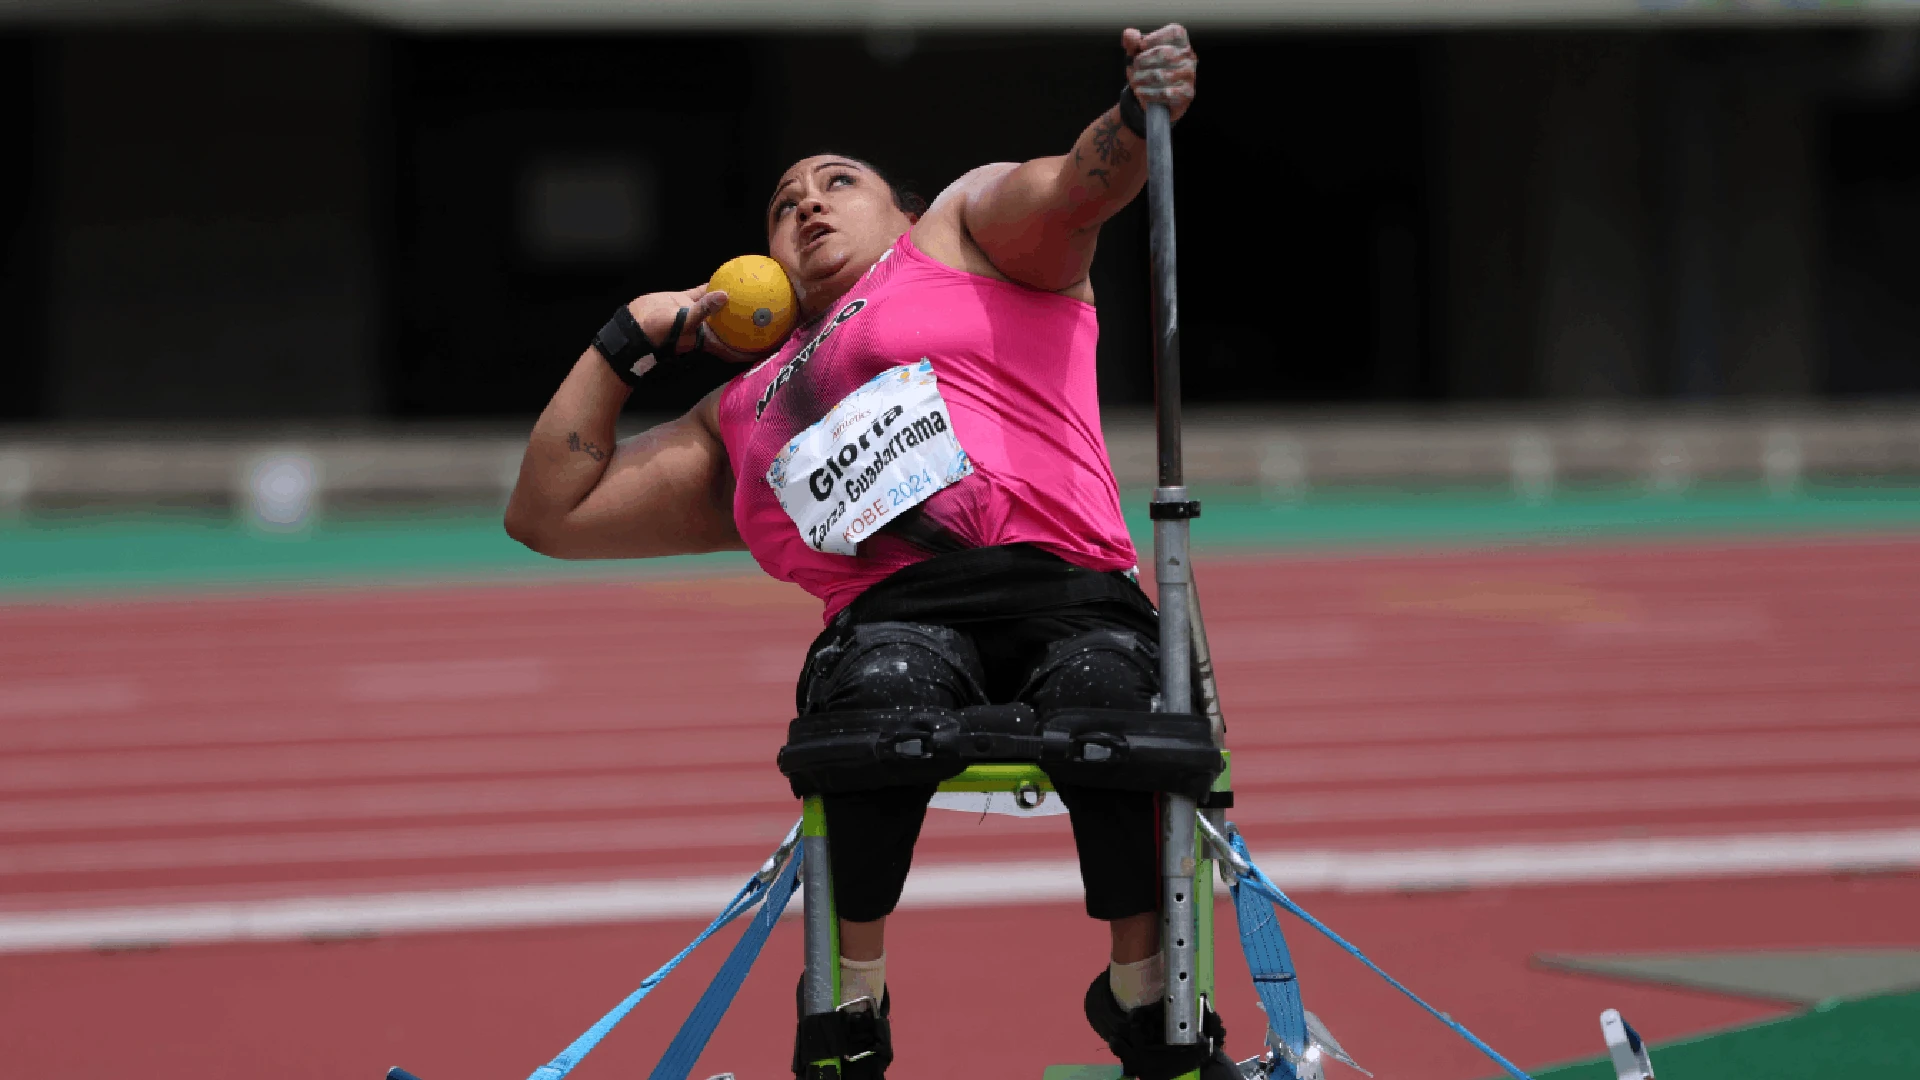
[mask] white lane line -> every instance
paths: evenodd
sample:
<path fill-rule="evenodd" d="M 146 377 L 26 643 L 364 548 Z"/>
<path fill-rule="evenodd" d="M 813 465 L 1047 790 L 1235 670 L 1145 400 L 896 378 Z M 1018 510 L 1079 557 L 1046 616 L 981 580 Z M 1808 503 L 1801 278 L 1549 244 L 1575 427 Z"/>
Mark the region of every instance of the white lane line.
<path fill-rule="evenodd" d="M 0 877 L 38 874 L 91 873 L 433 859 L 495 858 L 566 853 L 663 852 L 776 840 L 785 814 L 772 811 L 691 817 L 680 814 L 606 821 L 378 826 L 327 832 L 252 833 L 186 837 L 51 841 L 0 845 Z M 1895 804 L 1910 808 L 1920 804 L 1920 769 L 1800 776 L 1773 775 L 1591 779 L 1531 784 L 1452 785 L 1426 788 L 1288 792 L 1247 804 L 1234 817 L 1245 827 L 1396 821 L 1433 823 L 1450 820 L 1514 821 L 1547 815 L 1665 813 L 1665 823 L 1679 826 L 1690 820 L 1677 812 L 1738 809 Z"/>
<path fill-rule="evenodd" d="M 765 769 L 778 745 L 778 733 L 760 730 L 592 733 L 361 743 L 66 753 L 18 757 L 0 764 L 0 793 L 62 793 L 66 790 L 125 786 L 394 779 L 452 775 L 605 772 L 622 769 L 662 772 L 682 767 Z M 1290 745 L 1249 723 L 1236 743 L 1241 762 L 1235 778 L 1243 782 L 1317 780 L 1370 781 L 1624 772 L 1728 771 L 1764 767 L 1880 766 L 1920 762 L 1920 732 L 1888 728 L 1845 732 L 1780 732 L 1764 734 L 1616 735 L 1543 741 L 1294 749 L 1282 757 L 1261 751 Z"/>
<path fill-rule="evenodd" d="M 745 878 L 738 876 L 516 886 L 224 903 L 199 903 L 0 915 L 0 953 L 173 944 L 278 940 L 334 936 L 707 918 L 732 895 Z M 1364 852 L 1274 851 L 1256 855 L 1281 886 L 1294 892 L 1395 890 L 1413 888 L 1646 882 L 1656 880 L 1920 867 L 1920 829 L 1490 846 L 1450 849 Z M 914 869 L 901 904 L 909 909 L 1069 902 L 1081 897 L 1078 870 L 1070 859 L 931 865 Z"/>
<path fill-rule="evenodd" d="M 17 756 L 0 762 L 0 792 L 58 791 L 76 788 L 112 788 L 130 785 L 250 783 L 472 774 L 508 774 L 754 764 L 770 767 L 781 735 L 770 731 L 709 733 L 691 730 L 669 734 L 631 733 L 542 736 L 533 731 L 516 738 L 390 741 L 385 743 L 81 753 Z"/>
<path fill-rule="evenodd" d="M 0 847 L 0 875 L 150 871 L 169 869 L 461 859 L 618 852 L 629 853 L 695 850 L 717 846 L 776 844 L 789 820 L 772 812 L 762 814 L 583 822 L 547 822 L 378 829 L 348 832 L 232 835 L 183 839 L 133 840 Z"/>
<path fill-rule="evenodd" d="M 1287 687 L 1282 682 L 1268 687 L 1242 685 L 1234 690 L 1235 717 L 1251 716 L 1258 735 L 1280 745 L 1377 743 L 1550 738 L 1654 733 L 1668 735 L 1864 727 L 1909 723 L 1913 714 L 1913 695 L 1879 690 L 1839 692 L 1814 687 L 1799 695 L 1730 695 L 1716 698 L 1692 697 L 1675 700 L 1620 702 L 1572 701 L 1553 704 L 1507 703 L 1464 706 L 1458 703 L 1426 703 L 1418 707 L 1343 708 L 1327 710 L 1305 719 L 1288 713 Z"/>
<path fill-rule="evenodd" d="M 184 747 L 527 735 L 543 736 L 600 733 L 661 735 L 690 730 L 748 729 L 776 740 L 783 737 L 786 722 L 777 709 L 757 708 L 752 702 L 715 702 L 685 693 L 650 692 L 645 712 L 637 712 L 615 694 L 573 684 L 564 700 L 557 696 L 537 717 L 520 707 L 477 708 L 462 702 L 425 702 L 345 709 L 336 704 L 301 701 L 274 706 L 255 701 L 241 703 L 152 696 L 139 718 L 64 718 L 57 724 L 17 724 L 0 731 L 0 751 L 114 751 Z"/>
<path fill-rule="evenodd" d="M 1294 890 L 1380 891 L 1423 887 L 1574 884 L 1840 871 L 1882 871 L 1920 867 L 1920 828 L 1907 829 L 1612 840 L 1569 843 L 1502 844 L 1482 847 L 1366 853 L 1299 852 L 1272 859 L 1255 856 L 1283 888 Z"/>
<path fill-rule="evenodd" d="M 482 780 L 389 780 L 384 783 L 242 791 L 223 790 L 0 799 L 0 832 L 68 832 L 93 829 L 351 820 L 463 815 L 656 809 L 709 802 L 721 791 L 729 804 L 788 802 L 786 784 L 761 760 L 747 766 L 689 772 L 658 768 L 626 775 L 581 775 L 541 779 L 513 776 Z M 1920 763 L 1920 731 L 1869 731 L 1825 734 L 1776 734 L 1759 740 L 1723 737 L 1617 738 L 1517 744 L 1300 751 L 1287 756 L 1246 753 L 1236 763 L 1234 779 L 1242 788 L 1265 785 L 1289 786 L 1311 806 L 1317 795 L 1297 788 L 1303 782 L 1373 783 L 1391 779 L 1426 780 L 1685 771 L 1718 777 L 1765 766 L 1883 766 Z M 1719 789 L 1694 781 L 1685 786 L 1710 795 Z M 1396 789 L 1382 805 L 1392 805 L 1394 795 L 1419 793 Z M 1877 790 L 1870 775 L 1862 799 Z M 1920 777 L 1911 790 L 1920 799 Z"/>
<path fill-rule="evenodd" d="M 1577 778 L 1545 783 L 1488 783 L 1419 788 L 1355 785 L 1355 790 L 1276 792 L 1247 802 L 1234 815 L 1242 824 L 1282 824 L 1385 821 L 1431 822 L 1448 819 L 1499 819 L 1554 814 L 1616 814 L 1716 810 L 1757 807 L 1776 812 L 1789 806 L 1830 806 L 1890 803 L 1910 807 L 1920 803 L 1920 769 L 1838 772 L 1809 775 L 1776 774 L 1687 776 L 1656 778 Z M 1338 776 L 1315 779 L 1338 783 Z"/>
<path fill-rule="evenodd" d="M 1843 692 L 1865 690 L 1912 693 L 1920 682 L 1901 657 L 1855 659 L 1822 657 L 1811 662 L 1799 656 L 1775 655 L 1745 659 L 1714 670 L 1700 664 L 1666 666 L 1652 663 L 1572 663 L 1559 658 L 1523 654 L 1516 645 L 1511 657 L 1501 658 L 1447 654 L 1418 665 L 1402 664 L 1290 680 L 1287 703 L 1293 710 L 1317 712 L 1351 708 L 1418 708 L 1438 703 L 1454 703 L 1460 708 L 1507 708 L 1531 702 L 1545 707 L 1571 700 L 1636 704 L 1649 698 Z M 1222 685 L 1232 686 L 1248 672 L 1223 672 Z"/>
<path fill-rule="evenodd" d="M 1572 738 L 1536 743 L 1433 744 L 1395 748 L 1307 749 L 1284 754 L 1246 754 L 1244 743 L 1236 746 L 1235 782 L 1284 782 L 1318 778 L 1364 781 L 1455 778 L 1695 771 L 1723 772 L 1766 767 L 1828 767 L 1844 765 L 1890 765 L 1920 762 L 1920 730 L 1893 729 L 1858 732 L 1778 732 L 1758 736 L 1743 734 L 1663 736 L 1643 735 Z"/>
<path fill-rule="evenodd" d="M 195 746 L 491 737 L 534 734 L 550 736 L 602 733 L 665 735 L 692 728 L 709 733 L 725 729 L 747 730 L 772 739 L 781 739 L 785 720 L 745 702 L 715 703 L 691 695 L 650 697 L 646 713 L 610 706 L 600 696 L 584 691 L 567 699 L 564 718 L 547 727 L 531 728 L 525 711 L 422 706 L 385 710 L 296 705 L 279 708 L 185 699 L 155 691 L 146 702 L 146 715 L 136 720 L 118 716 L 71 716 L 56 724 L 15 724 L 0 731 L 0 751 L 126 751 Z M 1802 732 L 1909 724 L 1914 700 L 1906 692 L 1810 690 L 1820 697 L 1771 695 L 1697 700 L 1615 703 L 1504 704 L 1476 706 L 1466 715 L 1458 704 L 1374 710 L 1349 706 L 1304 719 L 1293 712 L 1284 688 L 1242 684 L 1234 693 L 1236 748 L 1284 747 L 1290 750 L 1331 743 L 1431 744 L 1476 741 L 1735 733 L 1735 737 L 1787 729 Z"/>
<path fill-rule="evenodd" d="M 1332 618 L 1314 621 L 1264 622 L 1249 620 L 1222 620 L 1219 625 L 1209 625 L 1212 660 L 1217 664 L 1263 664 L 1293 661 L 1320 661 L 1346 659 L 1372 652 L 1368 627 L 1362 622 L 1348 618 Z"/>
<path fill-rule="evenodd" d="M 1393 774 L 1428 780 L 1502 774 L 1506 754 L 1524 763 L 1513 770 L 1527 777 L 1563 773 L 1628 771 L 1636 759 L 1606 742 L 1544 752 L 1535 747 L 1485 748 L 1469 753 L 1433 748 L 1428 769 L 1412 751 L 1396 757 L 1349 758 L 1337 763 L 1308 752 L 1276 763 L 1257 756 L 1238 762 L 1234 777 L 1240 789 L 1292 788 L 1286 794 L 1273 793 L 1281 820 L 1335 821 L 1397 817 L 1552 811 L 1571 799 L 1576 810 L 1686 809 L 1795 799 L 1920 802 L 1920 777 L 1909 772 L 1885 780 L 1882 771 L 1786 778 L 1738 775 L 1758 764 L 1871 766 L 1920 761 L 1920 735 L 1891 734 L 1779 748 L 1807 750 L 1804 757 L 1772 755 L 1734 743 L 1720 756 L 1711 745 L 1676 747 L 1653 764 L 1697 774 L 1686 779 L 1574 777 L 1565 784 L 1391 789 L 1361 801 L 1357 789 Z M 396 820 L 541 813 L 638 812 L 710 804 L 720 795 L 732 810 L 767 807 L 784 813 L 792 798 L 775 771 L 758 767 L 683 772 L 670 770 L 542 778 L 388 781 L 378 783 L 261 790 L 173 791 L 120 795 L 42 796 L 0 800 L 0 833 L 55 834 L 99 830 Z M 1302 781 L 1347 783 L 1344 793 L 1301 788 Z"/>
<path fill-rule="evenodd" d="M 764 768 L 739 770 L 476 780 L 441 780 L 263 790 L 172 791 L 160 793 L 0 800 L 0 833 L 53 833 L 108 829 L 138 829 L 406 819 L 548 813 L 631 812 L 712 804 L 720 791 L 729 810 L 761 807 L 784 814 L 794 802 L 787 784 L 776 771 Z"/>
<path fill-rule="evenodd" d="M 452 700 L 531 695 L 543 691 L 549 684 L 545 661 L 536 657 L 514 657 L 508 658 L 397 662 L 354 665 L 344 671 L 339 692 L 349 701 L 363 703 L 385 703 Z"/>
<path fill-rule="evenodd" d="M 99 676 L 80 676 L 71 678 L 0 682 L 0 718 L 50 718 L 93 713 L 118 713 L 130 710 L 141 702 L 139 687 L 130 680 Z"/>

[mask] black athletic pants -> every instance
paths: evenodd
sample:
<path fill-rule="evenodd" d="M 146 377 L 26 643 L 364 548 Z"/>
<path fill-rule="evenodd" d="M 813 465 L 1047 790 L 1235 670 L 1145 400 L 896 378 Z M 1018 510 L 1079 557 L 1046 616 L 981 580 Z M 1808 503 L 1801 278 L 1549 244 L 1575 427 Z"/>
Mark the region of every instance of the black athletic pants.
<path fill-rule="evenodd" d="M 1149 710 L 1158 691 L 1155 615 L 1151 604 L 1128 577 L 1075 568 L 1034 548 L 1017 547 L 959 552 L 908 568 L 872 588 L 836 619 L 811 647 L 796 693 L 801 714 L 907 705 L 955 707 L 1019 701 L 1041 712 L 1068 706 Z M 919 785 L 824 795 L 838 916 L 857 923 L 882 918 L 897 906 L 934 785 Z M 1158 907 L 1157 799 L 1150 793 L 1062 786 L 1057 790 L 1069 811 L 1090 917 L 1109 920 L 1152 912 Z"/>

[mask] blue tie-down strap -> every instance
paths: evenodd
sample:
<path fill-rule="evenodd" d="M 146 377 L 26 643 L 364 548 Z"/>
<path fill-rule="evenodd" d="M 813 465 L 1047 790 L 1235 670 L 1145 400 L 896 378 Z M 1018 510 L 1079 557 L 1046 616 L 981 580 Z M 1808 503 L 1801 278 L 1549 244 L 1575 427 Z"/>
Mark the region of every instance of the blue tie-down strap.
<path fill-rule="evenodd" d="M 1232 886 L 1247 960 L 1276 1035 L 1298 1049 L 1306 1044 L 1305 1026 L 1296 983 L 1291 977 L 1260 982 L 1262 971 L 1292 973 L 1291 962 L 1278 929 L 1272 926 L 1271 909 L 1247 896 L 1255 893 L 1306 922 L 1500 1066 L 1514 1080 L 1533 1079 L 1450 1016 L 1434 1008 L 1385 971 L 1353 945 L 1288 897 L 1251 859 L 1243 839 L 1230 825 L 1224 838 L 1203 823 L 1203 827 L 1217 843 L 1223 838 L 1237 858 L 1224 861 L 1237 877 Z M 1283 1021 L 1292 1024 L 1297 1017 L 1300 1025 L 1296 1034 L 1279 1026 Z M 1261 917 L 1253 908 L 1266 908 L 1266 923 Z M 1264 952 L 1256 956 L 1256 943 Z M 1270 943 L 1278 943 L 1277 953 Z"/>
<path fill-rule="evenodd" d="M 768 889 L 765 902 L 729 955 L 650 1075 L 649 1080 L 686 1080 L 728 1009 L 787 905 L 794 889 L 797 869 L 802 860 L 800 852 L 795 851 L 788 865 Z"/>
<path fill-rule="evenodd" d="M 567 1075 L 626 1015 L 709 937 L 765 900 L 760 915 L 754 919 L 652 1074 L 652 1080 L 685 1080 L 791 897 L 803 854 L 793 845 L 798 833 L 797 823 L 778 852 L 745 884 L 712 923 L 672 959 L 649 976 L 633 992 L 548 1063 L 533 1071 L 528 1080 L 559 1080 Z"/>
<path fill-rule="evenodd" d="M 1237 876 L 1231 886 L 1240 939 L 1254 984 L 1273 1036 L 1297 1054 L 1304 1054 L 1308 1047 L 1308 1036 L 1301 997 L 1294 967 L 1273 904 L 1252 888 L 1242 888 Z M 1275 1062 L 1275 1074 L 1286 1080 L 1298 1080 L 1295 1067 L 1284 1058 Z"/>

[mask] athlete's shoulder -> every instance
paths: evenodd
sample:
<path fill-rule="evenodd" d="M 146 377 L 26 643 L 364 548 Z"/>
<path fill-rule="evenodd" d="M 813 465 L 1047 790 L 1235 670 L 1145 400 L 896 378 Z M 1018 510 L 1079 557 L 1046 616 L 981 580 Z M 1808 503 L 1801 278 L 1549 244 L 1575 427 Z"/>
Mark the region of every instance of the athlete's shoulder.
<path fill-rule="evenodd" d="M 980 166 L 968 171 L 945 188 L 934 200 L 927 210 L 926 218 L 942 212 L 958 212 L 968 196 L 990 186 L 995 180 L 1020 166 L 1018 162 L 996 162 Z"/>
<path fill-rule="evenodd" d="M 932 260 L 950 268 L 1005 281 L 1009 279 L 997 269 L 973 239 L 967 221 L 967 210 L 974 197 L 988 190 L 1002 177 L 1019 166 L 1014 162 L 999 162 L 978 167 L 961 176 L 940 193 L 910 233 L 912 242 L 919 251 Z"/>

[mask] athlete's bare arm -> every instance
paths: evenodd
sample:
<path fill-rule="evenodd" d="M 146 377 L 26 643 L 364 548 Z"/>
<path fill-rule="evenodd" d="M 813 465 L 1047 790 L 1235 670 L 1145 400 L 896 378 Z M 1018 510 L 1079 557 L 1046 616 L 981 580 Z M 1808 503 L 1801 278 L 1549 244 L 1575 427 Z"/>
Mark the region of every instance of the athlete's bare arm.
<path fill-rule="evenodd" d="M 936 259 L 958 268 L 1092 301 L 1088 277 L 1101 225 L 1139 194 L 1147 179 L 1144 142 L 1125 127 L 1116 105 L 1085 129 L 1068 154 L 1020 163 L 1000 163 L 973 170 L 943 192 L 914 229 L 914 244 Z M 1193 100 L 1197 60 L 1182 26 L 1174 23 L 1146 35 L 1128 29 L 1122 43 L 1131 60 L 1128 78 L 1142 104 L 1165 103 L 1177 121 Z"/>
<path fill-rule="evenodd" d="M 578 359 L 535 425 L 505 515 L 506 532 L 527 547 L 551 557 L 569 559 L 634 558 L 741 548 L 731 510 L 733 479 L 717 425 L 717 389 L 685 415 L 615 444 L 615 423 L 630 390 L 592 347 Z M 683 302 L 692 309 L 682 347 L 691 347 L 697 322 L 725 302 L 725 294 L 696 291 L 649 295 L 629 306 L 648 335 L 658 341 L 663 310 L 666 325 Z"/>

